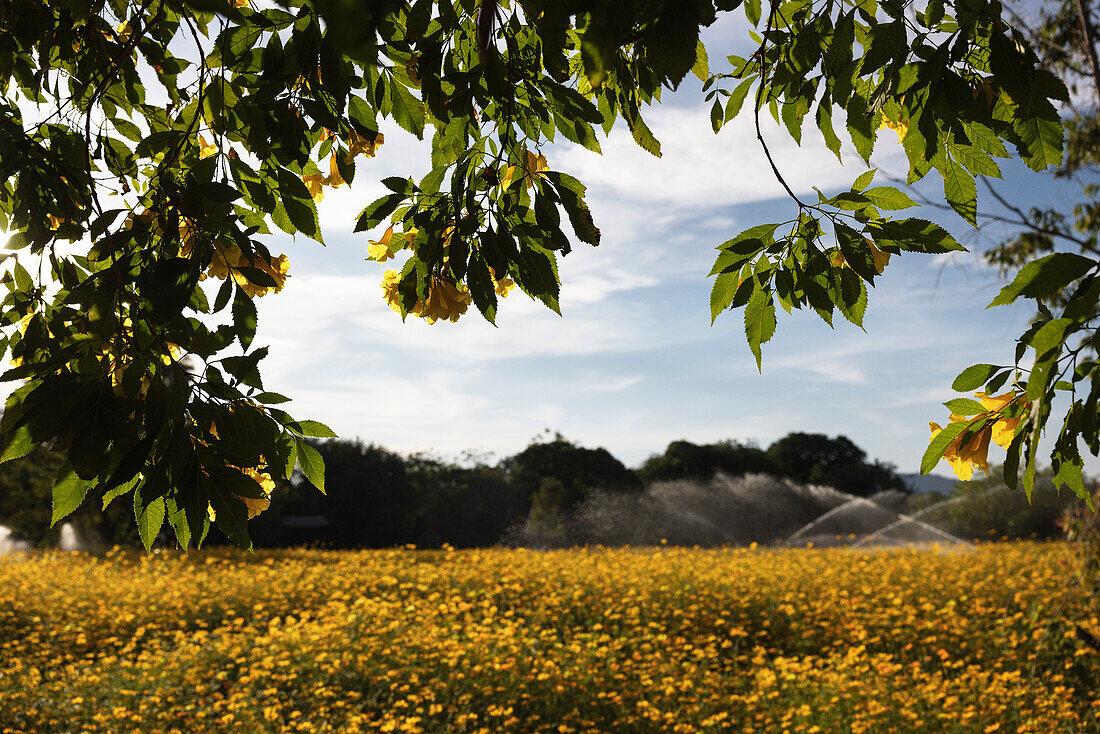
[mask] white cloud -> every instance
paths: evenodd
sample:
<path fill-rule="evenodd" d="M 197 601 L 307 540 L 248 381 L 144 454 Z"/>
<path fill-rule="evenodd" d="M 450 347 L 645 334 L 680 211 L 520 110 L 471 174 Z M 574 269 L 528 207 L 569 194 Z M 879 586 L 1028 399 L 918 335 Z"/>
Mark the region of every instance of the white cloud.
<path fill-rule="evenodd" d="M 602 144 L 602 157 L 577 146 L 562 146 L 550 154 L 550 166 L 571 172 L 590 186 L 603 189 L 622 198 L 668 206 L 701 207 L 728 206 L 784 197 L 786 193 L 775 177 L 758 142 L 751 113 L 745 110 L 716 136 L 711 129 L 707 107 L 702 104 L 689 107 L 658 107 L 645 110 L 646 121 L 662 144 L 663 158 L 655 158 L 638 147 L 624 126 L 617 127 Z M 821 141 L 808 117 L 803 147 L 791 144 L 788 134 L 765 113 L 761 119 L 761 128 L 780 172 L 796 194 L 809 193 L 814 185 L 823 190 L 848 185 L 864 167 L 852 150 L 842 150 L 849 167 L 842 167 Z M 875 162 L 893 169 L 906 168 L 901 148 L 884 138 L 880 142 L 880 157 Z"/>

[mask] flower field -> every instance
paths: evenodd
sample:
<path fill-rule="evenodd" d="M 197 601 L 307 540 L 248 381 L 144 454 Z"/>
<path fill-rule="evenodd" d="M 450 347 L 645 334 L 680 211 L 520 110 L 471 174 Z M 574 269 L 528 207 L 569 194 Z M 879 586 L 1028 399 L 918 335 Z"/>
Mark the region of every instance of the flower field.
<path fill-rule="evenodd" d="M 111 553 L 104 557 L 52 554 L 0 560 L 0 732 L 162 731 L 653 732 L 1077 732 L 1100 731 L 1100 659 L 1072 634 L 1077 624 L 1100 630 L 1079 591 L 1068 584 L 1062 544 L 985 544 L 973 552 L 898 551 L 625 549 L 542 552 L 515 550 L 453 551 L 275 552 Z"/>

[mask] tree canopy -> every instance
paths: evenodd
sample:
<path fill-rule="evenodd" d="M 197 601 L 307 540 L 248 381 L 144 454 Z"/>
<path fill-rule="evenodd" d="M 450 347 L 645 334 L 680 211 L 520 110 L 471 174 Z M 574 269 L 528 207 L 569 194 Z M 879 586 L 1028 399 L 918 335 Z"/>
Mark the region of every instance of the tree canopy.
<path fill-rule="evenodd" d="M 86 502 L 132 501 L 140 535 L 148 545 L 166 521 L 183 547 L 200 542 L 213 520 L 234 542 L 249 546 L 247 520 L 267 507 L 274 478 L 300 469 L 323 492 L 323 459 L 305 438 L 333 435 L 322 423 L 296 419 L 277 406 L 288 400 L 262 382 L 254 300 L 281 290 L 291 264 L 269 248 L 277 231 L 323 240 L 315 204 L 327 191 L 364 175 L 361 161 L 385 151 L 379 123 L 387 118 L 417 138 L 431 137 L 431 171 L 422 178 L 386 178 L 387 195 L 365 205 L 355 221 L 370 259 L 405 258 L 383 280 L 384 298 L 403 317 L 457 321 L 472 305 L 490 322 L 513 286 L 558 310 L 557 257 L 601 241 L 581 182 L 546 158 L 545 143 L 563 139 L 599 152 L 601 135 L 624 123 L 639 146 L 660 157 L 661 145 L 644 121 L 645 108 L 695 76 L 709 97 L 714 131 L 739 114 L 751 115 L 768 159 L 759 117 L 770 113 L 797 142 L 810 115 L 838 157 L 843 134 L 866 163 L 880 134 L 899 135 L 908 159 L 910 184 L 935 171 L 948 202 L 966 222 L 977 221 L 976 176 L 1000 176 L 996 159 L 1016 154 L 1037 171 L 1061 164 L 1064 136 L 1057 105 L 1069 98 L 1064 83 L 1042 64 L 1023 33 L 1009 25 L 997 0 L 930 0 L 923 8 L 901 0 L 668 0 L 640 3 L 623 0 L 279 0 L 13 0 L 0 6 L 0 227 L 10 232 L 0 346 L 14 363 L 3 379 L 22 381 L 6 405 L 0 430 L 8 435 L 0 461 L 49 443 L 67 454 L 54 488 L 54 522 Z M 754 226 L 717 246 L 711 313 L 743 308 L 747 341 L 757 360 L 776 327 L 776 305 L 862 323 L 869 289 L 894 255 L 962 249 L 946 230 L 924 219 L 894 215 L 914 203 L 903 191 L 875 184 L 869 169 L 845 191 L 805 201 L 790 190 L 791 218 Z M 1053 456 L 1057 479 L 1083 493 L 1078 437 L 1097 453 L 1100 373 L 1089 353 L 1100 287 L 1094 258 L 1058 251 L 1025 266 L 993 304 L 1046 297 L 1075 285 L 1062 313 L 1040 320 L 1020 339 L 1016 365 L 975 365 L 954 382 L 958 390 L 1011 388 L 1001 397 L 949 402 L 956 419 L 936 434 L 925 457 L 925 471 L 945 455 L 960 466 L 982 465 L 990 437 L 1009 447 L 1005 478 L 1014 482 L 1021 452 L 1031 473 L 1055 389 L 1077 391 Z M 745 14 L 756 49 L 747 59 L 703 46 L 699 31 L 729 11 Z M 1021 366 L 1030 349 L 1035 367 Z"/>

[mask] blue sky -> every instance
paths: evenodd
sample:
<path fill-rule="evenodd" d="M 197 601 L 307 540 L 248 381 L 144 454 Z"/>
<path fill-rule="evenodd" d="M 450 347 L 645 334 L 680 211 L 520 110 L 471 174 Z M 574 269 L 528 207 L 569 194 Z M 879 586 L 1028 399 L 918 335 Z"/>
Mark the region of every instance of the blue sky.
<path fill-rule="evenodd" d="M 261 299 L 258 343 L 272 346 L 264 374 L 267 388 L 291 395 L 294 415 L 322 420 L 342 435 L 403 452 L 430 450 L 451 457 L 468 450 L 505 456 L 520 450 L 547 428 L 585 446 L 603 446 L 631 467 L 676 439 L 757 441 L 763 446 L 791 431 L 845 434 L 874 458 L 892 462 L 902 471 L 916 471 L 929 437 L 928 420 L 945 421 L 952 378 L 974 361 L 1011 363 L 1014 338 L 1027 326 L 1028 307 L 984 309 L 1004 282 L 976 254 L 997 240 L 997 230 L 977 233 L 952 214 L 926 209 L 918 215 L 938 220 L 973 250 L 969 255 L 895 257 L 871 295 L 865 333 L 838 317 L 832 330 L 811 313 L 780 314 L 777 336 L 765 346 L 762 376 L 745 342 L 740 311 L 727 313 L 710 326 L 708 272 L 718 244 L 756 222 L 785 220 L 793 209 L 767 167 L 745 112 L 715 137 L 697 80 L 691 79 L 646 116 L 664 147 L 659 161 L 635 147 L 624 127 L 603 141 L 603 157 L 567 144 L 546 148 L 550 168 L 571 173 L 589 185 L 589 201 L 604 240 L 598 249 L 579 244 L 560 264 L 562 318 L 516 291 L 502 303 L 496 329 L 472 310 L 456 324 L 400 320 L 381 299 L 382 265 L 364 260 L 368 236 L 351 233 L 357 211 L 382 193 L 381 177 L 421 175 L 429 169 L 428 145 L 392 127 L 376 158 L 359 164 L 355 186 L 329 191 L 320 208 L 328 248 L 302 238 L 272 237 L 270 249 L 290 255 L 292 277 L 283 293 Z M 865 168 L 852 152 L 841 169 L 810 123 L 799 149 L 768 118 L 765 131 L 781 169 L 797 192 L 846 187 Z M 1025 207 L 1073 194 L 1012 162 L 1006 168 L 1005 196 Z M 901 149 L 886 131 L 872 162 L 898 176 L 905 170 Z M 736 51 L 737 24 L 726 24 L 707 35 L 712 60 Z M 922 190 L 934 196 L 940 181 L 930 178 Z M 998 462 L 1004 454 L 994 446 L 990 459 Z"/>

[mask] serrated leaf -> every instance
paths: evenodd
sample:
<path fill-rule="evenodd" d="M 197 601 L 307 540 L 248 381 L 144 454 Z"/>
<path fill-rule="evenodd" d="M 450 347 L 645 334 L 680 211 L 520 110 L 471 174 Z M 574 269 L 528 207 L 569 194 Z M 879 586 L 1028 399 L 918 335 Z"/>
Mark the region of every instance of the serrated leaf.
<path fill-rule="evenodd" d="M 726 102 L 724 117 L 724 122 L 727 122 L 735 118 L 739 113 L 756 79 L 754 76 L 741 81 L 732 91 Z"/>
<path fill-rule="evenodd" d="M 831 116 L 831 111 L 828 105 L 821 103 L 818 107 L 816 115 L 817 125 L 823 136 L 825 142 L 828 149 L 834 153 L 838 160 L 842 162 L 841 153 L 841 147 L 842 143 L 835 131 L 832 125 Z"/>
<path fill-rule="evenodd" d="M 251 550 L 252 544 L 247 528 L 248 516 L 248 509 L 241 498 L 212 482 L 210 502 L 215 511 L 215 525 L 234 543 L 239 547 Z"/>
<path fill-rule="evenodd" d="M 420 139 L 422 139 L 426 120 L 426 111 L 424 106 L 419 100 L 415 98 L 409 90 L 399 83 L 391 82 L 386 86 L 390 95 L 391 111 L 392 117 L 397 124 Z"/>
<path fill-rule="evenodd" d="M 953 160 L 949 159 L 941 170 L 944 183 L 944 195 L 951 207 L 970 224 L 976 226 L 977 208 L 977 192 L 974 179 L 963 167 Z"/>
<path fill-rule="evenodd" d="M 59 470 L 52 489 L 52 515 L 50 527 L 55 526 L 58 522 L 78 509 L 82 504 L 90 488 L 95 484 L 94 480 L 83 480 L 78 476 L 70 463 L 66 461 Z"/>
<path fill-rule="evenodd" d="M 771 291 L 765 287 L 760 287 L 755 289 L 745 308 L 744 314 L 746 338 L 755 357 L 758 368 L 760 372 L 762 359 L 761 346 L 768 341 L 774 334 L 776 326 L 776 316 Z"/>
<path fill-rule="evenodd" d="M 35 448 L 35 444 L 32 439 L 30 430 L 27 425 L 22 425 L 17 428 L 6 436 L 3 451 L 0 455 L 0 463 L 19 458 L 27 455 Z"/>
<path fill-rule="evenodd" d="M 872 180 L 875 180 L 875 175 L 879 172 L 879 168 L 871 168 L 869 171 L 859 174 L 859 176 L 851 186 L 851 190 L 858 191 L 862 191 L 871 185 Z"/>
<path fill-rule="evenodd" d="M 338 438 L 338 434 L 321 422 L 314 420 L 302 420 L 287 426 L 292 430 L 303 436 L 322 438 Z"/>
<path fill-rule="evenodd" d="M 134 510 L 139 536 L 146 551 L 150 551 L 154 542 L 162 527 L 166 516 L 166 507 L 164 497 L 159 497 L 142 506 L 140 499 L 140 492 L 134 492 Z"/>
<path fill-rule="evenodd" d="M 1010 284 L 1006 285 L 986 308 L 1013 303 L 1020 296 L 1037 299 L 1045 299 L 1061 291 L 1066 285 L 1083 276 L 1099 264 L 1096 260 L 1072 253 L 1053 253 L 1025 265 Z"/>
<path fill-rule="evenodd" d="M 939 463 L 951 442 L 969 427 L 970 422 L 951 422 L 932 439 L 922 458 L 920 474 L 928 474 Z"/>
<path fill-rule="evenodd" d="M 242 288 L 237 288 L 233 302 L 232 311 L 234 326 L 234 330 L 243 349 L 247 350 L 253 341 L 257 328 L 257 309 L 252 300 Z"/>
<path fill-rule="evenodd" d="M 718 274 L 712 287 L 710 295 L 710 303 L 712 318 L 712 326 L 718 315 L 731 305 L 735 294 L 740 284 L 739 274 L 735 272 L 726 272 Z"/>
<path fill-rule="evenodd" d="M 969 398 L 956 398 L 943 403 L 954 414 L 965 416 L 975 415 L 986 411 L 985 407 L 977 401 Z"/>
<path fill-rule="evenodd" d="M 323 494 L 325 493 L 325 466 L 323 458 L 313 446 L 301 439 L 295 438 L 295 442 L 297 449 L 297 462 L 307 480 Z"/>
<path fill-rule="evenodd" d="M 959 392 L 967 392 L 975 390 L 985 384 L 1000 368 L 991 364 L 980 363 L 969 366 L 957 375 L 952 384 L 952 389 Z"/>
<path fill-rule="evenodd" d="M 863 195 L 870 199 L 873 204 L 880 209 L 891 211 L 903 209 L 916 206 L 916 203 L 905 193 L 893 187 L 876 187 L 868 189 L 862 191 Z"/>

